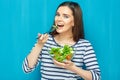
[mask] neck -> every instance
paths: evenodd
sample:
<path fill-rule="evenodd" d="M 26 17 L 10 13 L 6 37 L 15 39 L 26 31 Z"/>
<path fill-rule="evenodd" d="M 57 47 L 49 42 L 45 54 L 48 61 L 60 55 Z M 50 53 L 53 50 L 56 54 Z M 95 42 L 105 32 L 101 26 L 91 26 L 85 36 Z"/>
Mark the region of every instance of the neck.
<path fill-rule="evenodd" d="M 55 37 L 56 42 L 61 45 L 66 45 L 64 44 L 68 45 L 72 45 L 75 44 L 74 39 L 73 41 L 73 36 L 74 35 L 65 33 L 63 34 L 59 34 L 56 36 Z"/>
<path fill-rule="evenodd" d="M 71 34 L 67 33 L 62 33 L 64 34 L 58 34 L 58 38 L 61 40 L 73 40 L 73 36 L 71 32 Z"/>

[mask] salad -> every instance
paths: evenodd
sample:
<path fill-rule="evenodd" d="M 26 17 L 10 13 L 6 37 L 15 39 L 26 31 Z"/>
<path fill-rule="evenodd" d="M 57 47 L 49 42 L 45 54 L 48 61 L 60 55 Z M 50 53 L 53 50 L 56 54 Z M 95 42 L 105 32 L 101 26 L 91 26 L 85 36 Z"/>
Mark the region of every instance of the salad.
<path fill-rule="evenodd" d="M 74 52 L 72 47 L 71 47 L 68 45 L 64 45 L 62 48 L 58 47 L 51 48 L 50 52 L 49 52 L 52 57 L 56 60 L 60 62 L 63 62 L 65 60 L 71 60 Z"/>

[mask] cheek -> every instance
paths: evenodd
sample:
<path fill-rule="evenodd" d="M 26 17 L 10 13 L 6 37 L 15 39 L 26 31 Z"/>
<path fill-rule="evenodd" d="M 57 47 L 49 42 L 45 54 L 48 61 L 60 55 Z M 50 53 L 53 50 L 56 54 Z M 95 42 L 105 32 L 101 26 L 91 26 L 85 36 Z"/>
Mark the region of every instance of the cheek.
<path fill-rule="evenodd" d="M 68 25 L 74 26 L 74 22 L 75 21 L 72 20 L 68 21 Z"/>
<path fill-rule="evenodd" d="M 74 21 L 71 21 L 71 25 L 74 26 Z"/>
<path fill-rule="evenodd" d="M 56 18 L 54 18 L 55 23 L 56 22 Z"/>
<path fill-rule="evenodd" d="M 54 18 L 55 24 L 57 21 L 57 17 Z"/>
<path fill-rule="evenodd" d="M 69 23 L 67 24 L 73 26 L 74 26 L 74 20 L 75 19 L 71 18 L 65 22 Z"/>
<path fill-rule="evenodd" d="M 74 26 L 74 19 L 72 19 L 71 24 L 72 22 L 72 26 Z"/>

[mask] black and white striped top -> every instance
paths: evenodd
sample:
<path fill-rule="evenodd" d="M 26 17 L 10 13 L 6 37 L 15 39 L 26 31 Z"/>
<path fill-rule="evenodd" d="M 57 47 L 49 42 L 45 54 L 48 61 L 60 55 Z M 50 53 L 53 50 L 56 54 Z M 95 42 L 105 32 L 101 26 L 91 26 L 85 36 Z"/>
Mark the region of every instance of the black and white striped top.
<path fill-rule="evenodd" d="M 36 64 L 36 66 L 39 62 L 40 60 L 41 64 L 41 80 L 81 80 L 81 77 L 75 73 L 65 69 L 57 66 L 53 64 L 52 58 L 49 53 L 49 50 L 53 47 L 63 47 L 61 46 L 55 42 L 54 38 L 50 35 L 47 41 L 44 45 L 44 47 L 43 47 L 41 52 L 40 53 L 40 57 L 39 55 L 38 60 Z M 74 50 L 74 55 L 71 61 L 74 62 L 75 65 L 81 68 L 83 68 L 83 66 L 86 70 L 90 70 L 92 74 L 92 78 L 94 78 L 91 80 L 100 80 L 100 71 L 99 66 L 97 61 L 96 56 L 94 52 L 93 48 L 90 43 L 89 41 L 82 39 L 80 39 L 77 43 L 72 46 L 71 46 Z M 28 67 L 28 62 L 26 57 L 23 63 L 23 70 L 27 73 L 33 71 L 35 67 L 31 69 L 31 68 Z"/>

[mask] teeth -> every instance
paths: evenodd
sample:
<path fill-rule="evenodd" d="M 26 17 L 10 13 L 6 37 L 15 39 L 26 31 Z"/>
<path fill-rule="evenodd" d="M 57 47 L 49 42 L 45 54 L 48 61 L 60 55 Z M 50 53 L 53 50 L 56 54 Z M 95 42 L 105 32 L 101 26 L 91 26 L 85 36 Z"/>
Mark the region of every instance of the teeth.
<path fill-rule="evenodd" d="M 56 24 L 59 25 L 63 25 L 61 24 Z"/>
<path fill-rule="evenodd" d="M 63 26 L 65 25 L 59 24 L 56 25 L 59 26 Z"/>
<path fill-rule="evenodd" d="M 56 25 L 64 25 L 60 23 L 59 23 Z"/>
<path fill-rule="evenodd" d="M 62 23 L 57 23 L 56 25 L 59 27 L 63 27 L 65 25 Z"/>

